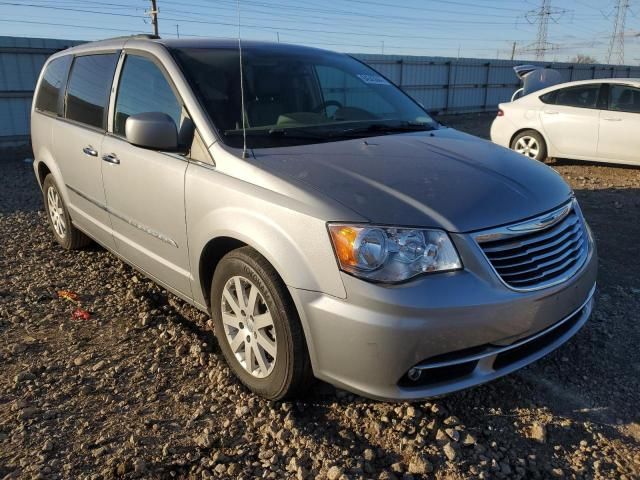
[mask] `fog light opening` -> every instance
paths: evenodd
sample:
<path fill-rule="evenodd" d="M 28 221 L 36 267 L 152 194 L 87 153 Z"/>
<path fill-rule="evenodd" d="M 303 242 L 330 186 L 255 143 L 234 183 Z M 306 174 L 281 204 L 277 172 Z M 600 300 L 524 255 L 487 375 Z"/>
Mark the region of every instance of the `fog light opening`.
<path fill-rule="evenodd" d="M 415 382 L 419 380 L 421 376 L 422 372 L 420 369 L 416 368 L 412 368 L 408 371 L 407 375 L 410 380 Z"/>

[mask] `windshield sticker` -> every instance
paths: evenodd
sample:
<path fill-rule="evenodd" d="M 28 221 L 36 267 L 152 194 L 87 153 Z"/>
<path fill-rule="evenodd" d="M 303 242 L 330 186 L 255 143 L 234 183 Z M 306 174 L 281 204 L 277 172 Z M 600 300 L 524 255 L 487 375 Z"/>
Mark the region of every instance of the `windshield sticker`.
<path fill-rule="evenodd" d="M 382 77 L 378 75 L 364 74 L 358 74 L 357 77 L 361 79 L 364 83 L 370 84 L 383 85 L 390 85 L 390 84 L 387 80 Z"/>

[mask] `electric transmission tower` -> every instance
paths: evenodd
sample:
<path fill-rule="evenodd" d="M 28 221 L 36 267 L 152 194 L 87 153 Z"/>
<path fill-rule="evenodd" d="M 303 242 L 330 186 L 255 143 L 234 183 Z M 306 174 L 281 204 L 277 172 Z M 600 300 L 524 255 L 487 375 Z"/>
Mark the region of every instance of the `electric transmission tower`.
<path fill-rule="evenodd" d="M 625 28 L 627 12 L 630 4 L 630 0 L 617 0 L 616 11 L 614 18 L 614 23 L 607 58 L 607 63 L 611 64 L 613 62 L 621 65 L 625 63 L 624 57 L 625 41 Z"/>
<path fill-rule="evenodd" d="M 567 11 L 551 7 L 551 0 L 541 0 L 541 4 L 539 8 L 530 11 L 524 16 L 529 23 L 538 25 L 538 29 L 536 42 L 529 46 L 528 50 L 535 52 L 535 61 L 544 61 L 546 52 L 555 48 L 554 45 L 547 41 L 548 35 L 548 29 L 550 21 L 556 22 Z"/>

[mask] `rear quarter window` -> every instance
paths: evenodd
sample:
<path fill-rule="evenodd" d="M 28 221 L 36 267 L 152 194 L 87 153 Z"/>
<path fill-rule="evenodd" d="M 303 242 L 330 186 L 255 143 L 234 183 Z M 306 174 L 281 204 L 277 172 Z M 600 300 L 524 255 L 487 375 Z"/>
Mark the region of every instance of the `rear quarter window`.
<path fill-rule="evenodd" d="M 58 103 L 61 91 L 64 91 L 64 83 L 73 56 L 68 55 L 57 58 L 48 63 L 46 67 L 37 93 L 35 106 L 36 110 L 57 114 L 58 112 Z"/>
<path fill-rule="evenodd" d="M 542 102 L 546 104 L 555 104 L 556 100 L 557 93 L 557 89 L 556 91 L 549 92 L 539 97 Z"/>
<path fill-rule="evenodd" d="M 66 118 L 97 128 L 104 129 L 105 117 L 105 112 L 118 58 L 118 53 L 107 54 L 85 55 L 76 57 L 70 72 L 67 90 L 66 107 Z"/>

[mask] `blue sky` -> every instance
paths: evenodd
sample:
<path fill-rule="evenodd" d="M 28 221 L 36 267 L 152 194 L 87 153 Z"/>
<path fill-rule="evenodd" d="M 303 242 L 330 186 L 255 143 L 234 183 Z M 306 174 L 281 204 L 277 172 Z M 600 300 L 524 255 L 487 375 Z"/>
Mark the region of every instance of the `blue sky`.
<path fill-rule="evenodd" d="M 241 0 L 242 37 L 311 45 L 347 52 L 451 56 L 490 58 L 509 58 L 514 40 L 518 59 L 533 59 L 531 47 L 536 38 L 537 28 L 530 13 L 541 5 L 538 0 L 356 0 Z M 131 33 L 151 32 L 151 26 L 145 13 L 151 3 L 147 0 L 0 0 L 0 35 L 92 40 Z M 606 60 L 614 20 L 616 0 L 550 0 L 554 13 L 551 17 L 548 40 L 552 48 L 546 53 L 546 61 L 565 61 L 579 53 L 590 55 L 602 62 Z M 160 11 L 160 33 L 164 36 L 194 36 L 235 37 L 237 33 L 236 0 L 158 0 Z M 625 63 L 640 65 L 640 0 L 629 0 L 631 6 L 627 17 Z"/>

